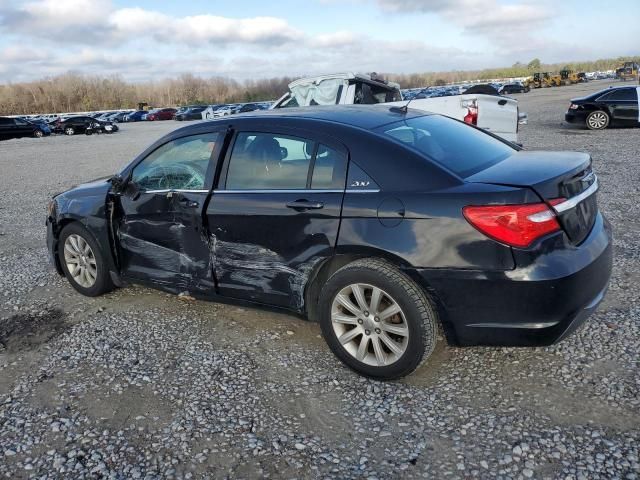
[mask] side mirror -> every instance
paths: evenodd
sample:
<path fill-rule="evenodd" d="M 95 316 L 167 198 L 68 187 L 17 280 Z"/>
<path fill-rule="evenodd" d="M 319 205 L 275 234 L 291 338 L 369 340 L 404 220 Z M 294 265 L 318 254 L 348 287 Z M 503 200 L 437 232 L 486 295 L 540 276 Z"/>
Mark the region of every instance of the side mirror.
<path fill-rule="evenodd" d="M 128 178 L 123 177 L 117 174 L 113 176 L 109 180 L 112 185 L 112 191 L 117 194 L 123 193 L 128 183 Z"/>

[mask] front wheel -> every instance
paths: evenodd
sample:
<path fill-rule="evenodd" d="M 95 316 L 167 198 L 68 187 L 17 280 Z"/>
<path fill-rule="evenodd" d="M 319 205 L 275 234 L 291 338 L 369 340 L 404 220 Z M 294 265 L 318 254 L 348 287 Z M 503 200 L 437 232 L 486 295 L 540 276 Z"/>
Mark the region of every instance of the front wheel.
<path fill-rule="evenodd" d="M 37 138 L 42 138 L 44 135 L 43 131 L 38 129 L 34 131 L 33 135 Z"/>
<path fill-rule="evenodd" d="M 73 127 L 67 127 L 64 129 L 64 133 L 69 136 L 71 136 L 75 134 L 75 131 Z"/>
<path fill-rule="evenodd" d="M 590 113 L 586 118 L 586 125 L 588 129 L 593 130 L 598 130 L 605 129 L 609 125 L 610 119 L 609 115 L 605 111 L 597 110 Z"/>
<path fill-rule="evenodd" d="M 424 291 L 411 279 L 386 260 L 368 258 L 355 261 L 341 268 L 327 281 L 320 295 L 320 322 L 324 338 L 335 355 L 350 368 L 365 376 L 385 380 L 395 379 L 409 374 L 431 355 L 437 342 L 437 316 Z"/>
<path fill-rule="evenodd" d="M 85 296 L 98 296 L 107 292 L 114 288 L 103 253 L 91 234 L 82 226 L 78 223 L 71 223 L 64 227 L 59 237 L 58 250 L 59 259 L 64 273 L 72 287 Z"/>

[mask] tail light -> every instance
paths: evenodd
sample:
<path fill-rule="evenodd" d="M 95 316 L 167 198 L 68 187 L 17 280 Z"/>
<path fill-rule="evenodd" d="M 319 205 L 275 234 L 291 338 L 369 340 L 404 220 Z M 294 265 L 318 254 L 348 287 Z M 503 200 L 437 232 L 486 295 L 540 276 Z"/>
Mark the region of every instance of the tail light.
<path fill-rule="evenodd" d="M 464 122 L 473 125 L 477 125 L 478 117 L 478 111 L 477 104 L 474 102 L 468 106 L 467 109 L 467 114 L 463 117 Z"/>
<path fill-rule="evenodd" d="M 536 203 L 532 204 L 472 206 L 463 207 L 463 215 L 469 223 L 481 232 L 489 237 L 507 245 L 520 248 L 525 248 L 541 237 L 560 230 L 560 226 L 553 210 L 545 203 Z M 550 201 L 551 206 L 565 201 L 564 197 Z"/>

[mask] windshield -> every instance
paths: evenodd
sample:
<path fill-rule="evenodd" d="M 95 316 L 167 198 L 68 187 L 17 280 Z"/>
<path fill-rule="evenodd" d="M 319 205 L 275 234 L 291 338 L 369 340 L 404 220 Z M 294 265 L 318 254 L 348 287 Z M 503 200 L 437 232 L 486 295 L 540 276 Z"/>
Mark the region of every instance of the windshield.
<path fill-rule="evenodd" d="M 477 129 L 455 120 L 439 115 L 431 115 L 409 119 L 382 126 L 377 130 L 414 149 L 453 172 L 462 178 L 466 178 L 496 164 L 515 153 L 515 149 L 507 144 Z"/>

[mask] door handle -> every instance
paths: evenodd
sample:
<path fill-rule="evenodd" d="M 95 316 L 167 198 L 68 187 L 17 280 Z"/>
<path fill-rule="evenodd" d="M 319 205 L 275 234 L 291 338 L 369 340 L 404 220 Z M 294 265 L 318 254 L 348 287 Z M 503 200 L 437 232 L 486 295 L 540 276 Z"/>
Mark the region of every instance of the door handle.
<path fill-rule="evenodd" d="M 324 207 L 324 203 L 320 202 L 313 202 L 305 200 L 298 200 L 286 203 L 286 207 L 289 208 L 300 211 L 312 209 L 320 209 Z"/>
<path fill-rule="evenodd" d="M 179 201 L 182 206 L 188 208 L 196 208 L 200 205 L 197 201 L 193 201 L 187 198 L 181 198 Z"/>

